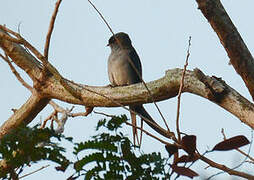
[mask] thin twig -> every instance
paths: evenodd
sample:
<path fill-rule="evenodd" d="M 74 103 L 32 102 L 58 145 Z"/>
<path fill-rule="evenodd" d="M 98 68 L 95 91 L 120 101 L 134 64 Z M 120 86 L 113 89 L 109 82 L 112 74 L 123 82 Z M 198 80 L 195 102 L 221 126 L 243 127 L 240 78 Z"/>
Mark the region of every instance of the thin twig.
<path fill-rule="evenodd" d="M 44 123 L 42 123 L 40 128 L 45 128 L 47 121 L 52 120 L 54 116 L 55 117 L 57 115 L 57 111 L 55 110 L 42 122 Z"/>
<path fill-rule="evenodd" d="M 176 128 L 178 136 L 178 141 L 181 141 L 181 135 L 179 121 L 180 111 L 180 107 L 181 95 L 183 90 L 184 84 L 184 78 L 187 66 L 188 66 L 188 61 L 190 54 L 191 39 L 191 35 L 189 38 L 188 45 L 187 54 L 185 63 L 182 75 L 181 82 L 179 89 L 178 96 L 177 112 L 176 123 Z"/>
<path fill-rule="evenodd" d="M 143 129 L 128 122 L 124 122 L 128 125 L 134 127 L 137 129 L 141 130 L 141 131 L 150 136 L 162 143 L 166 145 L 169 144 L 168 142 L 164 141 L 161 139 L 155 136 L 147 131 Z"/>
<path fill-rule="evenodd" d="M 53 121 L 57 123 L 58 126 L 56 130 L 55 131 L 55 132 L 60 133 L 62 133 L 64 129 L 64 126 L 68 118 L 68 117 L 72 117 L 71 113 L 69 113 L 73 110 L 74 106 L 70 109 L 65 109 L 60 106 L 53 101 L 52 100 L 48 103 L 54 108 L 54 110 L 43 122 L 41 126 L 41 128 L 44 128 L 46 125 L 47 121 L 51 120 L 51 128 L 53 128 Z M 62 115 L 60 119 L 58 117 L 58 113 L 61 113 Z"/>
<path fill-rule="evenodd" d="M 243 177 L 240 175 L 238 175 L 242 173 L 241 172 L 234 170 L 240 167 L 246 162 L 248 161 L 246 161 L 248 157 L 249 156 L 245 156 L 244 160 L 239 164 L 236 166 L 230 169 L 230 171 L 234 171 L 238 173 L 239 174 L 235 174 L 238 176 L 239 176 Z M 212 175 L 206 179 L 208 179 L 208 180 L 213 178 L 214 177 L 224 173 L 228 173 L 226 170 L 222 169 L 221 169 L 222 171 Z M 223 136 L 224 140 L 226 140 L 226 136 L 224 132 L 224 129 L 222 128 L 221 132 Z M 248 154 L 250 154 L 251 146 L 250 144 L 250 147 L 248 151 Z M 253 132 L 252 134 L 252 141 L 253 139 Z M 254 179 L 254 178 L 247 178 L 250 179 Z M 210 165 L 213 167 L 215 166 Z M 226 168 L 225 165 L 224 168 Z M 242 176 L 244 177 L 246 176 Z"/>
<path fill-rule="evenodd" d="M 55 110 L 61 113 L 66 113 L 68 116 L 69 117 L 85 116 L 88 116 L 86 115 L 89 113 L 85 112 L 71 113 L 71 112 L 74 108 L 74 106 L 71 107 L 71 109 L 67 109 L 67 110 L 57 104 L 53 101 L 51 100 L 49 103 Z"/>
<path fill-rule="evenodd" d="M 30 173 L 24 175 L 19 178 L 20 179 L 33 174 L 37 172 L 50 166 L 51 165 L 45 165 L 47 166 L 42 166 L 42 167 Z"/>
<path fill-rule="evenodd" d="M 217 163 L 209 159 L 202 155 L 198 154 L 199 155 L 199 159 L 205 162 L 211 166 L 209 167 L 213 167 L 219 169 L 223 171 L 223 173 L 228 173 L 229 175 L 233 175 L 246 178 L 247 179 L 254 179 L 254 176 L 253 175 L 238 171 L 237 171 L 233 169 L 229 168 L 226 166 L 222 164 Z M 218 175 L 219 173 L 216 174 L 211 176 L 205 179 L 207 179 L 207 180 L 212 178 L 213 177 Z"/>
<path fill-rule="evenodd" d="M 9 29 L 4 26 L 0 25 L 0 29 L 1 29 L 6 32 L 8 32 L 13 35 L 17 37 L 15 38 L 12 37 L 7 34 L 1 33 L 1 36 L 6 39 L 15 43 L 18 43 L 23 45 L 29 49 L 42 63 L 43 64 L 42 75 L 41 79 L 39 79 L 39 82 L 41 82 L 46 79 L 44 77 L 46 70 L 48 70 L 54 76 L 56 80 L 58 80 L 63 87 L 70 93 L 75 97 L 81 100 L 80 93 L 81 92 L 78 92 L 70 86 L 67 84 L 65 80 L 54 66 L 50 64 L 40 52 L 33 46 L 28 42 L 19 34 Z"/>
<path fill-rule="evenodd" d="M 166 120 L 158 106 L 154 99 L 154 97 L 153 97 L 151 92 L 147 86 L 141 75 L 138 71 L 134 64 L 128 56 L 128 60 L 132 67 L 135 71 L 141 81 L 144 85 L 148 92 L 150 97 L 151 97 L 152 101 L 159 113 L 168 131 L 170 132 L 170 130 L 167 124 Z M 103 16 L 93 3 L 89 0 L 88 1 L 93 7 L 100 16 L 109 29 L 112 34 L 113 36 L 114 34 L 114 33 L 108 22 L 107 22 Z M 119 40 L 116 37 L 116 40 L 118 44 L 121 47 L 119 48 L 123 48 Z"/>
<path fill-rule="evenodd" d="M 19 22 L 18 27 L 18 33 L 21 34 L 20 31 L 20 27 L 22 22 Z"/>
<path fill-rule="evenodd" d="M 96 114 L 98 114 L 103 115 L 107 117 L 111 117 L 112 118 L 116 116 L 114 115 L 112 115 L 101 112 L 96 111 L 92 111 Z"/>
<path fill-rule="evenodd" d="M 73 117 L 83 116 L 87 116 L 87 112 L 79 112 L 77 113 L 70 113 L 70 116 Z"/>
<path fill-rule="evenodd" d="M 57 111 L 60 112 L 64 112 L 65 110 L 65 109 L 57 104 L 52 100 L 48 103 Z M 73 110 L 73 107 L 72 108 Z"/>
<path fill-rule="evenodd" d="M 49 49 L 51 37 L 53 31 L 56 18 L 58 11 L 60 5 L 62 0 L 58 0 L 55 5 L 55 8 L 51 18 L 49 27 L 48 32 L 46 38 L 46 40 L 44 48 L 44 56 L 47 61 L 48 59 Z"/>
<path fill-rule="evenodd" d="M 114 33 L 112 29 L 108 23 L 100 12 L 93 3 L 89 0 L 88 1 L 93 7 L 100 16 L 104 22 L 107 26 L 111 33 L 114 35 Z"/>
<path fill-rule="evenodd" d="M 46 63 L 44 56 L 33 46 L 27 41 L 18 33 L 15 32 L 4 26 L 0 25 L 0 29 L 2 29 L 2 30 L 7 32 L 15 36 L 17 38 L 14 38 L 6 34 L 2 34 L 2 36 L 6 39 L 15 43 L 18 43 L 23 45 L 29 49 L 40 61 L 41 59 L 41 62 Z"/>
<path fill-rule="evenodd" d="M 0 57 L 6 61 L 10 68 L 13 73 L 21 84 L 26 88 L 32 92 L 33 90 L 33 89 L 29 84 L 24 81 L 24 80 L 20 75 L 12 64 L 7 55 L 5 57 L 1 54 L 0 53 Z"/>

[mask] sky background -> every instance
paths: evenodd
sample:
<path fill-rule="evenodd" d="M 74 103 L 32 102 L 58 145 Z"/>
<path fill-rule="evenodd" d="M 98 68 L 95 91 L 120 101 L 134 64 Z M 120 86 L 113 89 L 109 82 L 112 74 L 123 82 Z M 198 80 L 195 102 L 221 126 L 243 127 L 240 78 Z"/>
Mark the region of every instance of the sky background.
<path fill-rule="evenodd" d="M 206 74 L 221 77 L 232 87 L 251 101 L 251 98 L 243 82 L 232 67 L 228 65 L 229 59 L 217 36 L 198 8 L 195 0 L 184 1 L 146 0 L 130 0 L 126 1 L 112 0 L 93 0 L 94 3 L 109 23 L 115 33 L 121 31 L 128 33 L 140 57 L 143 67 L 143 79 L 147 82 L 163 77 L 167 69 L 183 68 L 185 61 L 189 36 L 191 36 L 191 52 L 188 69 L 192 70 L 197 67 Z M 106 45 L 111 34 L 99 16 L 86 0 L 63 0 L 57 18 L 54 31 L 52 36 L 49 54 L 49 60 L 59 71 L 64 77 L 82 84 L 103 86 L 109 84 L 107 73 L 107 60 L 110 50 Z M 243 134 L 251 141 L 251 130 L 237 118 L 218 106 L 203 98 L 185 92 L 182 96 L 180 122 L 181 120 L 181 131 L 190 134 L 195 134 L 197 138 L 197 146 L 200 153 L 212 148 L 217 143 L 223 139 L 220 129 L 224 128 L 227 137 Z M 24 0 L 11 0 L 5 1 L 1 0 L 0 13 L 0 24 L 4 24 L 16 32 L 20 23 L 20 33 L 24 37 L 39 50 L 43 52 L 44 45 L 49 23 L 56 1 L 50 0 Z M 0 104 L 1 124 L 12 115 L 11 108 L 18 108 L 30 97 L 30 92 L 21 85 L 16 79 L 5 62 L 0 59 L 0 75 L 1 79 L 0 92 Z M 254 0 L 237 1 L 225 0 L 222 3 L 251 52 L 254 50 L 253 34 L 254 30 L 253 12 Z M 75 142 L 89 140 L 91 136 L 95 134 L 95 124 L 104 116 L 92 114 L 87 117 L 81 117 L 69 119 L 65 127 L 64 135 L 73 136 Z M 65 173 L 54 171 L 55 165 L 49 162 L 34 164 L 32 168 L 26 168 L 24 174 L 47 164 L 51 164 L 51 166 L 24 179 L 28 180 L 39 179 L 65 179 L 72 174 L 69 168 Z M 244 157 L 233 151 L 229 152 L 210 153 L 208 157 L 217 162 L 233 167 L 243 161 Z M 177 97 L 157 103 L 166 118 L 171 129 L 175 128 Z M 155 151 L 160 152 L 166 157 L 167 155 L 163 145 L 149 137 L 145 137 L 142 146 L 142 151 L 146 153 Z M 201 175 L 211 175 L 219 171 L 211 168 L 205 169 L 208 165 L 198 161 L 191 167 Z M 146 109 L 159 124 L 163 125 L 161 118 L 153 104 L 145 104 Z M 95 108 L 96 111 L 119 115 L 128 112 L 121 108 Z M 53 109 L 48 105 L 34 120 L 31 124 L 39 123 L 41 119 L 45 119 Z M 244 164 L 240 169 L 254 173 L 253 168 L 250 164 Z M 232 179 L 226 173 L 214 179 Z M 72 150 L 69 144 L 63 144 L 67 149 L 67 154 L 71 155 Z M 131 135 L 131 127 L 125 127 L 125 133 Z M 75 106 L 74 111 L 78 112 L 84 109 L 80 106 Z M 18 69 L 27 81 L 31 83 L 22 70 Z M 63 106 L 69 108 L 73 105 L 59 102 Z M 249 147 L 241 148 L 247 152 Z M 145 126 L 146 129 L 152 130 Z"/>

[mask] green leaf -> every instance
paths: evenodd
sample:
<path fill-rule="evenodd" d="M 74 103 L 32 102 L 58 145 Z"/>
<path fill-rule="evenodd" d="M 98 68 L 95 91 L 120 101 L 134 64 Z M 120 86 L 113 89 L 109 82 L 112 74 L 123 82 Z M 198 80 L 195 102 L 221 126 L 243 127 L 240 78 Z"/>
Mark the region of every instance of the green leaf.
<path fill-rule="evenodd" d="M 89 163 L 96 162 L 94 161 L 98 162 L 102 162 L 106 160 L 105 159 L 102 153 L 95 153 L 88 155 L 84 157 L 80 160 L 76 162 L 75 161 L 74 167 L 76 170 L 77 171 L 83 170 L 82 169 L 83 167 Z"/>
<path fill-rule="evenodd" d="M 115 152 L 117 152 L 117 147 L 112 143 L 108 141 L 100 141 L 96 140 L 94 141 L 89 141 L 82 143 L 76 143 L 77 147 L 74 148 L 74 154 L 78 154 L 80 152 L 84 150 L 92 149 L 101 150 L 105 150 Z"/>

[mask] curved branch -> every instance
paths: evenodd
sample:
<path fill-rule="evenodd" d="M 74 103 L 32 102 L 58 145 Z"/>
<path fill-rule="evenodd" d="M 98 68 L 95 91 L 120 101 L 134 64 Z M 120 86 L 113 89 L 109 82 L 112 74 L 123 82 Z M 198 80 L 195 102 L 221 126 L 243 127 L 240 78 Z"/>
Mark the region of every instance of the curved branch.
<path fill-rule="evenodd" d="M 123 105 L 129 105 L 151 103 L 152 101 L 151 97 L 142 83 L 121 87 L 115 87 L 113 88 L 108 86 L 102 87 L 89 86 L 75 83 L 65 79 L 58 79 L 53 76 L 49 76 L 46 81 L 41 84 L 41 88 L 37 89 L 37 93 L 39 90 L 41 101 L 44 97 L 47 102 L 49 98 L 58 99 L 70 103 L 83 105 L 93 107 L 115 107 L 119 106 L 119 103 Z M 184 82 L 185 86 L 182 92 L 187 92 L 201 96 L 217 104 L 237 117 L 243 122 L 253 128 L 254 128 L 254 105 L 246 99 L 220 79 L 203 75 L 202 76 L 196 71 L 186 71 Z M 35 83 L 40 76 L 42 70 L 41 65 L 35 58 L 19 45 L 6 39 L 5 38 L 6 33 L 0 31 L 0 46 L 16 64 L 28 74 Z M 147 83 L 147 85 L 155 101 L 165 100 L 176 96 L 178 93 L 181 81 L 182 71 L 181 69 L 173 69 L 167 71 L 164 77 L 154 81 Z M 73 92 L 69 92 L 67 88 L 62 85 L 62 83 L 74 90 Z M 79 96 L 74 96 L 75 91 L 79 93 Z M 30 119 L 24 119 L 25 122 L 30 122 Z"/>
<path fill-rule="evenodd" d="M 133 85 L 121 87 L 103 87 L 87 86 L 79 84 L 66 80 L 73 89 L 78 89 L 81 94 L 81 100 L 74 97 L 64 89 L 59 82 L 53 81 L 48 81 L 47 88 L 43 88 L 41 93 L 50 98 L 58 99 L 67 102 L 74 104 L 78 104 L 93 107 L 116 107 L 120 105 L 113 102 L 115 101 L 123 105 L 128 105 L 150 103 L 153 101 L 144 87 L 141 83 Z M 186 71 L 184 83 L 185 85 L 183 92 L 187 92 L 198 95 L 215 103 L 230 112 L 252 128 L 254 128 L 254 121 L 252 120 L 254 117 L 254 105 L 229 86 L 223 81 L 214 77 L 204 76 L 202 80 L 200 78 L 197 71 Z M 182 71 L 181 69 L 173 69 L 167 71 L 164 77 L 154 81 L 147 83 L 147 85 L 156 101 L 165 100 L 176 96 L 180 87 Z"/>
<path fill-rule="evenodd" d="M 224 47 L 230 59 L 230 61 L 237 73 L 241 76 L 253 99 L 254 99 L 254 60 L 251 54 L 236 28 L 228 15 L 220 1 L 221 0 L 196 0 L 198 4 L 198 7 L 209 22 L 213 29 L 217 34 L 219 38 L 221 43 Z"/>
<path fill-rule="evenodd" d="M 22 125 L 26 125 L 31 122 L 42 109 L 48 104 L 49 100 L 50 99 L 42 98 L 38 95 L 33 94 L 27 101 L 26 103 L 22 105 L 19 109 L 15 111 L 13 115 L 6 121 L 3 124 L 0 128 L 0 139 L 5 135 L 9 133 L 12 130 Z"/>

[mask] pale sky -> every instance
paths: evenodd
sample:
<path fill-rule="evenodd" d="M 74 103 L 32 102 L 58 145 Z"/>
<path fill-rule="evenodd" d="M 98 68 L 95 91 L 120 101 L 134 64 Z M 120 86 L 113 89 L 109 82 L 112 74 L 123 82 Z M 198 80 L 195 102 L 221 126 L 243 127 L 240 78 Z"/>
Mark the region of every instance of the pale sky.
<path fill-rule="evenodd" d="M 206 74 L 221 77 L 232 87 L 248 99 L 251 100 L 250 96 L 240 77 L 235 72 L 232 66 L 228 65 L 229 59 L 217 36 L 198 8 L 195 0 L 184 1 L 148 0 L 131 0 L 125 1 L 109 0 L 105 1 L 93 0 L 94 4 L 103 14 L 115 33 L 121 31 L 128 33 L 140 57 L 143 67 L 143 77 L 146 82 L 152 81 L 164 76 L 166 69 L 183 68 L 186 56 L 189 35 L 192 37 L 191 52 L 188 69 L 192 70 L 197 67 Z M 52 38 L 49 55 L 49 60 L 60 72 L 63 76 L 75 82 L 90 85 L 109 85 L 107 74 L 107 60 L 110 50 L 106 45 L 111 34 L 98 15 L 86 0 L 63 0 L 57 18 Z M 215 144 L 222 140 L 221 128 L 225 129 L 227 137 L 243 134 L 251 141 L 251 129 L 223 109 L 207 100 L 194 95 L 185 93 L 182 97 L 181 108 L 181 130 L 188 134 L 195 134 L 197 138 L 197 146 L 200 153 L 212 148 Z M 1 0 L 0 13 L 0 24 L 4 24 L 16 32 L 20 23 L 20 32 L 26 39 L 42 52 L 51 15 L 56 1 L 48 0 L 28 0 L 24 1 L 18 0 Z M 0 75 L 1 79 L 0 92 L 1 103 L 0 104 L 1 124 L 12 115 L 11 108 L 18 108 L 30 97 L 30 92 L 21 85 L 16 79 L 5 62 L 0 59 Z M 231 18 L 251 52 L 254 52 L 254 44 L 253 37 L 254 27 L 253 14 L 254 0 L 239 1 L 223 0 L 223 4 Z M 68 136 L 73 136 L 75 142 L 88 140 L 94 133 L 96 123 L 104 116 L 93 114 L 86 117 L 71 119 L 66 124 L 64 134 Z M 47 162 L 35 164 L 32 168 L 26 168 L 24 174 L 29 172 L 46 164 L 52 164 L 48 168 L 25 178 L 26 180 L 41 179 L 65 179 L 72 174 L 69 169 L 64 173 L 54 171 L 55 164 Z M 243 159 L 237 152 L 227 152 L 211 153 L 207 156 L 217 162 L 232 167 L 239 164 Z M 177 97 L 158 103 L 159 107 L 166 118 L 171 129 L 175 128 Z M 167 156 L 164 146 L 149 137 L 145 137 L 143 142 L 142 149 L 146 153 L 155 151 L 160 152 L 165 156 Z M 204 170 L 207 165 L 201 162 L 193 164 L 192 169 L 201 175 L 205 173 L 211 175 L 218 171 L 211 168 Z M 125 113 L 129 114 L 126 110 L 119 108 L 96 108 L 94 110 L 117 115 Z M 159 124 L 163 125 L 162 121 L 153 104 L 146 104 L 146 109 Z M 49 105 L 34 120 L 32 124 L 38 123 L 41 119 L 45 119 L 52 109 Z M 231 179 L 226 173 L 214 179 Z M 131 136 L 131 127 L 125 127 L 125 132 Z M 240 169 L 246 170 L 250 164 L 245 164 Z M 76 106 L 75 111 L 82 111 L 83 107 Z M 67 153 L 71 155 L 72 149 L 67 147 Z M 72 105 L 61 103 L 65 107 L 71 107 Z M 243 150 L 248 151 L 248 145 Z M 146 126 L 149 131 L 153 131 Z"/>

